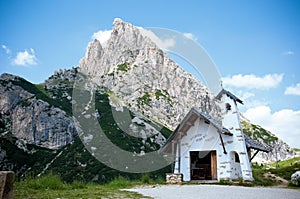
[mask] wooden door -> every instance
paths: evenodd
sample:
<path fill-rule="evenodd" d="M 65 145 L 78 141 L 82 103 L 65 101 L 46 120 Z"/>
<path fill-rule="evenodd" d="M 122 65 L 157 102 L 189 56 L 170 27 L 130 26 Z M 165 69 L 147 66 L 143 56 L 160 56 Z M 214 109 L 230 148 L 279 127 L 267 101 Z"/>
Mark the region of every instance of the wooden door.
<path fill-rule="evenodd" d="M 211 172 L 212 180 L 216 180 L 217 178 L 217 160 L 216 151 L 211 151 Z"/>

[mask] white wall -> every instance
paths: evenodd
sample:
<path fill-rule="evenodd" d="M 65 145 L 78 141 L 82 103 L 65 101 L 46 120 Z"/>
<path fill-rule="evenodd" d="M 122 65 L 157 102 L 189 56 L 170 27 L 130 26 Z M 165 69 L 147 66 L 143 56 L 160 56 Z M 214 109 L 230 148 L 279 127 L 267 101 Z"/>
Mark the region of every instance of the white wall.
<path fill-rule="evenodd" d="M 217 168 L 218 166 L 218 155 L 222 149 L 222 147 L 220 144 L 219 134 L 217 132 L 215 127 L 214 127 L 210 124 L 206 124 L 203 119 L 197 119 L 192 127 L 188 130 L 187 135 L 182 137 L 181 144 L 181 150 L 180 171 L 183 175 L 183 180 L 185 181 L 189 181 L 191 180 L 190 171 L 190 151 L 207 151 L 216 150 L 217 152 Z M 177 163 L 177 168 L 178 166 L 178 161 Z"/>
<path fill-rule="evenodd" d="M 201 117 L 197 119 L 192 127 L 188 130 L 187 134 L 182 136 L 181 142 L 177 144 L 177 153 L 179 156 L 179 145 L 181 146 L 180 151 L 180 168 L 179 165 L 178 155 L 175 162 L 175 168 L 174 173 L 182 173 L 184 181 L 191 181 L 190 172 L 190 151 L 207 151 L 216 150 L 217 160 L 217 176 L 218 180 L 223 179 L 237 179 L 241 177 L 245 180 L 253 180 L 251 164 L 250 164 L 246 149 L 245 141 L 243 137 L 241 127 L 239 121 L 239 113 L 236 105 L 233 100 L 224 95 L 221 99 L 222 113 L 222 123 L 225 128 L 229 129 L 233 136 L 222 135 L 223 140 L 227 154 L 225 154 L 216 128 L 209 124 L 205 123 Z M 234 152 L 238 152 L 240 163 L 236 163 L 234 157 Z M 226 111 L 225 103 L 229 103 L 231 106 L 231 111 Z"/>
<path fill-rule="evenodd" d="M 230 152 L 231 164 L 231 171 L 232 169 L 231 178 L 233 180 L 239 180 L 237 179 L 242 178 L 242 174 L 241 167 L 240 163 L 236 162 L 235 157 L 236 152 L 238 154 L 237 152 L 233 151 Z"/>
<path fill-rule="evenodd" d="M 232 99 L 231 99 L 225 95 L 221 98 L 222 117 L 223 115 L 222 124 L 225 128 L 229 129 L 232 134 L 233 132 L 233 136 L 229 137 L 224 137 L 224 142 L 226 142 L 225 146 L 228 153 L 235 151 L 238 153 L 240 161 L 241 172 L 240 174 L 243 179 L 252 181 L 253 179 L 252 174 L 252 170 L 247 151 L 244 138 L 242 132 L 242 128 L 240 124 L 239 117 L 239 111 L 237 106 Z M 239 168 L 234 164 L 229 163 L 225 166 L 230 168 L 231 171 L 227 170 L 226 171 L 226 172 L 230 172 L 230 177 L 235 176 L 235 169 Z M 227 112 L 225 104 L 228 103 L 231 105 L 231 110 Z M 230 159 L 231 163 L 232 159 Z"/>

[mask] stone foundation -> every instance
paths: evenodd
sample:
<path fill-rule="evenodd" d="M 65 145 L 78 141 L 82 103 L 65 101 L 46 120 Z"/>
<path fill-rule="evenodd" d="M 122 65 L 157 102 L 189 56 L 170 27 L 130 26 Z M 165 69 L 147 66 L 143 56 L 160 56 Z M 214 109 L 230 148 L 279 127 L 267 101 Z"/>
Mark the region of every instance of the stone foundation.
<path fill-rule="evenodd" d="M 167 173 L 166 176 L 166 183 L 169 184 L 181 184 L 183 181 L 183 174 L 177 174 L 171 173 Z"/>
<path fill-rule="evenodd" d="M 10 171 L 0 171 L 0 198 L 3 199 L 12 199 L 13 197 L 13 186 L 14 176 L 14 172 Z"/>

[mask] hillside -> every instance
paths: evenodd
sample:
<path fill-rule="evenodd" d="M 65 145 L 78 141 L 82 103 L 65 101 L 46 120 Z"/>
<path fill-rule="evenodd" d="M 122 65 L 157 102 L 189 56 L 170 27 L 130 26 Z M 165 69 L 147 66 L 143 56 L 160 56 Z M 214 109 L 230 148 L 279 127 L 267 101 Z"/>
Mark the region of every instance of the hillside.
<path fill-rule="evenodd" d="M 275 162 L 276 160 L 276 150 L 277 152 L 277 157 L 279 161 L 284 160 L 290 159 L 294 157 L 295 157 L 296 153 L 289 145 L 274 135 L 274 134 L 258 125 L 252 124 L 246 121 L 243 121 L 242 124 L 243 128 L 243 132 L 255 140 L 256 140 L 266 146 L 271 147 L 272 151 L 268 153 L 259 152 L 256 157 L 251 162 L 268 163 Z"/>
<path fill-rule="evenodd" d="M 60 174 L 63 180 L 69 182 L 76 179 L 85 181 L 106 182 L 120 175 L 130 178 L 139 178 L 141 174 L 132 174 L 118 171 L 110 168 L 102 164 L 94 157 L 90 153 L 85 147 L 77 135 L 80 129 L 77 125 L 74 129 L 74 134 L 68 138 L 68 131 L 70 131 L 70 124 L 76 125 L 69 116 L 72 112 L 72 90 L 74 78 L 77 72 L 76 68 L 71 70 L 59 71 L 49 78 L 44 84 L 38 85 L 32 84 L 24 79 L 14 76 L 5 74 L 1 76 L 1 98 L 7 100 L 2 103 L 0 139 L 1 140 L 0 151 L 0 170 L 14 170 L 19 177 L 24 174 L 29 175 L 36 175 L 51 171 Z M 134 118 L 140 118 L 141 124 L 145 123 L 154 126 L 152 130 L 153 136 L 147 135 L 146 140 L 128 135 L 120 129 L 113 119 L 112 111 L 113 107 L 109 103 L 109 92 L 104 91 L 103 88 L 98 88 L 96 96 L 98 115 L 102 115 L 98 119 L 107 136 L 115 145 L 125 150 L 140 153 L 145 153 L 158 149 L 164 140 L 158 142 L 154 137 L 160 134 L 161 139 L 165 139 L 171 133 L 168 129 L 163 127 L 159 129 L 161 132 L 155 130 L 159 125 L 144 117 L 138 116 L 132 112 L 129 114 Z M 55 132 L 56 127 L 48 127 L 53 119 L 58 126 L 68 122 L 68 127 L 64 129 L 60 128 L 60 132 Z M 25 120 L 30 129 L 22 132 L 17 125 Z M 152 175 L 157 177 L 162 175 L 171 168 L 168 167 L 160 171 L 154 172 Z M 144 128 L 134 121 L 131 125 L 141 130 Z M 23 114 L 18 117 L 14 115 L 19 113 L 30 113 L 30 118 L 26 118 L 26 114 Z M 15 121 L 22 116 L 21 121 Z M 39 123 L 45 124 L 46 128 Z M 35 119 L 31 119 L 34 115 Z M 39 125 L 41 129 L 37 128 Z"/>

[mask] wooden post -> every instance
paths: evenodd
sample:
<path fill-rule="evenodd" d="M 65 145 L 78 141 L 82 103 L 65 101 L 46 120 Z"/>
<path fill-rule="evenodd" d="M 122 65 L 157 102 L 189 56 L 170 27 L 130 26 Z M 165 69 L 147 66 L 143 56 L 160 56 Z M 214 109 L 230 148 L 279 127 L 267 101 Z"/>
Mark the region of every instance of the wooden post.
<path fill-rule="evenodd" d="M 171 168 L 173 174 L 175 170 L 175 158 L 176 156 L 174 154 L 174 142 L 172 139 L 172 161 Z"/>
<path fill-rule="evenodd" d="M 223 149 L 223 153 L 226 154 L 227 154 L 223 140 L 223 139 L 220 132 L 219 133 L 218 131 L 219 135 Z"/>
<path fill-rule="evenodd" d="M 12 171 L 0 171 L 0 198 L 3 199 L 12 199 L 13 197 L 13 190 L 14 172 Z"/>
<path fill-rule="evenodd" d="M 254 157 L 258 154 L 259 150 L 258 149 L 250 159 L 250 163 Z"/>
<path fill-rule="evenodd" d="M 179 146 L 178 151 L 178 173 L 181 173 L 181 144 L 182 132 L 179 132 L 180 137 L 179 140 L 179 145 L 178 148 Z"/>

